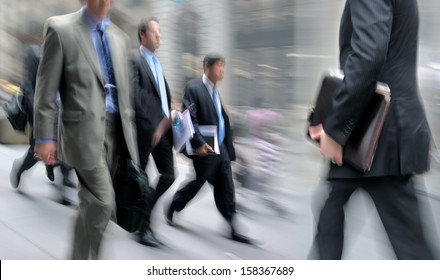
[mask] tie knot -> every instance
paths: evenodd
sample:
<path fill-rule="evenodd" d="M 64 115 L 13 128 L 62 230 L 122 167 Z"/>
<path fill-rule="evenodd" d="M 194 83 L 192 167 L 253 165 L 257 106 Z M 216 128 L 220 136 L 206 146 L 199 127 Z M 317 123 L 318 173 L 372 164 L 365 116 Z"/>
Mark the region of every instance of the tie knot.
<path fill-rule="evenodd" d="M 101 23 L 98 23 L 96 27 L 96 30 L 102 34 L 104 31 L 104 29 Z"/>

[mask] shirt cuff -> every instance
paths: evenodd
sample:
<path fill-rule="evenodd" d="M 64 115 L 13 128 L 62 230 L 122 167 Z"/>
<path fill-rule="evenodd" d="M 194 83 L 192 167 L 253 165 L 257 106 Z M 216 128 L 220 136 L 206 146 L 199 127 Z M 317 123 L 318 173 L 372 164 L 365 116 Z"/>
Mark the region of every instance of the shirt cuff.
<path fill-rule="evenodd" d="M 36 139 L 35 143 L 37 144 L 46 143 L 52 142 L 53 143 L 58 141 L 55 139 L 42 138 L 40 139 Z"/>

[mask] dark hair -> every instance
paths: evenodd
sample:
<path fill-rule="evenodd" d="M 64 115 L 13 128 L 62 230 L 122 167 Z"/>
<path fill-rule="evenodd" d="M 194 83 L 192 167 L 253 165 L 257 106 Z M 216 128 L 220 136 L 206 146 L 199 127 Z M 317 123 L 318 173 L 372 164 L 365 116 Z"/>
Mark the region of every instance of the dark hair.
<path fill-rule="evenodd" d="M 218 61 L 221 61 L 225 62 L 225 59 L 221 54 L 217 53 L 209 53 L 204 57 L 203 62 L 203 68 L 205 71 L 205 67 L 210 67 Z"/>
<path fill-rule="evenodd" d="M 155 17 L 149 17 L 147 18 L 142 18 L 139 23 L 138 26 L 138 37 L 140 44 L 141 42 L 141 38 L 140 34 L 143 33 L 145 34 L 148 30 L 148 24 L 150 21 L 154 21 L 158 23 L 159 23 L 159 20 Z"/>

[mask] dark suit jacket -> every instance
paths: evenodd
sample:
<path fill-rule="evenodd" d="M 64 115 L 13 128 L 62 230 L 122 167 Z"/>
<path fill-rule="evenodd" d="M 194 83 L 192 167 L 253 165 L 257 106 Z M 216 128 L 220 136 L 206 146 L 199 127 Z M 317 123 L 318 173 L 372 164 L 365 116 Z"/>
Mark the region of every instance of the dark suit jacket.
<path fill-rule="evenodd" d="M 131 78 L 132 92 L 134 96 L 135 104 L 136 120 L 138 132 L 138 136 L 151 141 L 151 137 L 162 119 L 165 117 L 162 111 L 160 94 L 159 91 L 159 85 L 157 85 L 154 75 L 148 64 L 137 48 L 130 53 Z M 167 92 L 168 106 L 171 113 L 171 96 L 169 87 L 165 77 L 164 77 L 166 92 Z M 140 145 L 145 145 L 145 143 L 137 143 Z M 171 129 L 167 132 L 171 135 Z"/>
<path fill-rule="evenodd" d="M 182 107 L 183 105 L 182 112 L 190 106 L 190 113 L 195 132 L 194 136 L 191 142 L 193 149 L 196 149 L 202 146 L 205 142 L 198 128 L 199 125 L 216 125 L 218 128 L 218 119 L 214 104 L 206 86 L 203 83 L 202 79 L 197 79 L 189 81 L 186 87 Z M 222 103 L 222 113 L 225 124 L 225 136 L 224 143 L 228 151 L 229 157 L 231 161 L 235 160 L 235 150 L 233 146 L 229 118 Z"/>
<path fill-rule="evenodd" d="M 26 103 L 26 108 L 28 117 L 28 121 L 31 126 L 33 126 L 33 115 L 34 109 L 33 111 L 34 101 L 34 92 L 35 90 L 37 73 L 39 62 L 41 55 L 41 48 L 37 45 L 28 45 L 25 50 L 25 54 L 23 63 L 24 65 L 23 72 L 23 76 L 21 84 L 21 89 L 25 97 Z"/>
<path fill-rule="evenodd" d="M 332 110 L 324 123 L 324 129 L 331 137 L 344 146 L 352 131 L 373 94 L 373 90 L 377 81 L 387 83 L 391 91 L 391 103 L 389 113 L 385 122 L 371 170 L 365 175 L 347 166 L 339 167 L 332 165 L 329 174 L 329 178 L 343 178 L 369 176 L 381 176 L 420 173 L 429 170 L 429 158 L 430 132 L 422 103 L 419 97 L 416 72 L 418 41 L 418 12 L 416 0 L 399 1 L 395 0 L 347 0 L 342 17 L 340 29 L 340 64 L 345 76 L 343 86 L 333 105 Z"/>

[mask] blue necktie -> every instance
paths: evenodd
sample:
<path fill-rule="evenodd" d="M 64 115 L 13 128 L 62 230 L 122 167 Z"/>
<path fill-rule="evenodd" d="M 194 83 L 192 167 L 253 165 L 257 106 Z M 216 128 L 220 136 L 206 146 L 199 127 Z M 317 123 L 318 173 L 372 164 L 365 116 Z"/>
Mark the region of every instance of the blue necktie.
<path fill-rule="evenodd" d="M 219 98 L 217 89 L 214 85 L 213 90 L 213 101 L 217 114 L 219 122 L 219 133 L 218 138 L 219 146 L 221 145 L 224 139 L 225 135 L 224 119 L 222 115 L 221 108 L 220 98 Z"/>
<path fill-rule="evenodd" d="M 112 64 L 111 57 L 108 44 L 104 31 L 101 26 L 101 24 L 97 24 L 97 29 L 99 36 L 101 44 L 101 49 L 104 65 L 103 74 L 104 72 L 105 87 L 107 95 L 106 102 L 106 107 L 109 111 L 114 113 L 119 111 L 117 97 L 117 92 L 115 79 Z"/>
<path fill-rule="evenodd" d="M 163 75 L 163 71 L 160 63 L 155 55 L 153 57 L 154 68 L 155 66 L 156 81 L 160 91 L 159 93 L 161 98 L 161 103 L 163 112 L 165 116 L 169 117 L 169 113 L 168 102 Z"/>

